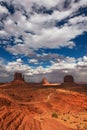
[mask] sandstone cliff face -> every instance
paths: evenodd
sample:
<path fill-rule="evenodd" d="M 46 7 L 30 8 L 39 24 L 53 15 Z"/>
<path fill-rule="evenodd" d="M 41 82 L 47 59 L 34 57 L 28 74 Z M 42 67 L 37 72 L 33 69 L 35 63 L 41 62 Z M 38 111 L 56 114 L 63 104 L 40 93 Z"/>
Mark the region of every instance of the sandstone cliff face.
<path fill-rule="evenodd" d="M 14 75 L 14 81 L 17 80 L 24 81 L 24 77 L 23 77 L 22 73 L 20 73 L 16 72 Z"/>
<path fill-rule="evenodd" d="M 49 84 L 48 80 L 44 77 L 41 82 L 42 85 L 46 85 Z"/>
<path fill-rule="evenodd" d="M 64 83 L 74 83 L 74 79 L 72 75 L 66 75 L 64 78 Z"/>
<path fill-rule="evenodd" d="M 74 87 L 78 86 L 77 85 L 74 81 L 74 79 L 72 75 L 67 75 L 64 77 L 63 84 L 62 82 L 61 87 L 64 87 L 62 88 L 67 89 L 68 88 L 70 90 Z"/>

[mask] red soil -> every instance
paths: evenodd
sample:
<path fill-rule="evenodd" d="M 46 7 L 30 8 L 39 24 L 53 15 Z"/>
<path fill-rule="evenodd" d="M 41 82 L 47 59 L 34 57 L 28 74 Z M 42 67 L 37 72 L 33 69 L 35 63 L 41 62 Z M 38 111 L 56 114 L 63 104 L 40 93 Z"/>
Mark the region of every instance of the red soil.
<path fill-rule="evenodd" d="M 87 99 L 86 95 L 78 93 L 79 92 L 71 92 L 69 91 L 56 88 L 53 87 L 53 88 L 49 86 L 48 88 L 41 86 L 38 87 L 38 86 L 31 85 L 27 83 L 18 81 L 14 81 L 16 82 L 7 83 L 9 84 L 0 85 L 0 130 L 71 130 L 70 126 L 66 127 L 68 126 L 64 124 L 57 119 L 52 117 L 52 113 L 55 112 L 59 114 L 63 113 L 74 112 L 74 113 L 84 111 L 87 109 Z"/>

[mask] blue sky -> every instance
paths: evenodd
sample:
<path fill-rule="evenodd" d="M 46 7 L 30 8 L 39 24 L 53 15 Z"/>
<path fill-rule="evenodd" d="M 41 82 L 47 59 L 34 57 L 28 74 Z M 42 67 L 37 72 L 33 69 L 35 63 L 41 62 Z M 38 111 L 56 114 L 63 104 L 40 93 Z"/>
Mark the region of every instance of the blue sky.
<path fill-rule="evenodd" d="M 22 0 L 22 2 L 19 0 L 0 0 L 0 81 L 8 81 L 12 80 L 13 76 L 16 71 L 22 72 L 25 76 L 26 81 L 33 82 L 31 81 L 38 82 L 44 77 L 47 77 L 49 81 L 54 82 L 62 82 L 64 76 L 68 74 L 74 75 L 76 83 L 77 82 L 86 82 L 87 72 L 86 74 L 87 68 L 87 0 L 50 0 L 50 2 L 47 0 Z"/>

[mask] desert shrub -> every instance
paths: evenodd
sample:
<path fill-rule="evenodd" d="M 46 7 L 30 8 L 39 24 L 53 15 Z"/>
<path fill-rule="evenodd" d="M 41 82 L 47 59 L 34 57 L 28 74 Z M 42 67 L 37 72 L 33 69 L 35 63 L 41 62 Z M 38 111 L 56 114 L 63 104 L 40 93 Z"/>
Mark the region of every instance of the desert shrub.
<path fill-rule="evenodd" d="M 85 111 L 87 111 L 87 108 L 85 108 Z"/>
<path fill-rule="evenodd" d="M 67 121 L 67 119 L 64 119 L 64 121 Z"/>
<path fill-rule="evenodd" d="M 53 112 L 55 113 L 52 113 L 52 117 L 54 118 L 58 118 L 58 117 L 57 113 Z"/>

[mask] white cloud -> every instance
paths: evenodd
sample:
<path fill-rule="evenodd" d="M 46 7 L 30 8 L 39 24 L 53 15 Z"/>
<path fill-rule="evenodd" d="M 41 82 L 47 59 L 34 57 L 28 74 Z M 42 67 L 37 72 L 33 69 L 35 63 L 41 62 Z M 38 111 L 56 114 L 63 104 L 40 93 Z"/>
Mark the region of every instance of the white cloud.
<path fill-rule="evenodd" d="M 29 45 L 20 44 L 19 42 L 19 44 L 12 46 L 7 46 L 6 50 L 7 50 L 13 54 L 16 55 L 21 54 L 25 54 L 23 55 L 28 56 L 33 53 L 32 52 L 32 51 L 29 47 Z"/>
<path fill-rule="evenodd" d="M 84 66 L 86 69 L 87 65 L 87 56 L 82 56 L 84 57 L 80 58 L 77 64 L 77 66 L 83 69 L 84 69 Z"/>
<path fill-rule="evenodd" d="M 87 62 L 87 56 L 84 56 L 83 59 L 84 62 Z"/>
<path fill-rule="evenodd" d="M 8 72 L 17 72 L 15 71 L 23 72 L 27 72 L 25 71 L 32 69 L 27 65 L 23 64 L 22 60 L 20 59 L 15 60 L 17 61 L 10 62 L 7 64 L 6 69 Z"/>
<path fill-rule="evenodd" d="M 8 10 L 4 7 L 0 5 L 0 15 L 2 15 L 4 13 L 8 13 Z"/>
<path fill-rule="evenodd" d="M 4 30 L 0 30 L 0 38 L 2 35 L 2 37 L 7 35 L 7 34 Z"/>
<path fill-rule="evenodd" d="M 28 49 L 30 50 L 29 48 L 37 49 L 40 48 L 53 48 L 66 47 L 64 46 L 71 48 L 75 47 L 75 42 L 74 44 L 71 40 L 75 38 L 79 35 L 83 34 L 87 29 L 87 24 L 84 24 L 82 22 L 80 23 L 77 22 L 77 23 L 69 25 L 70 24 L 65 24 L 63 27 L 59 28 L 55 27 L 49 28 L 48 29 L 42 28 L 42 30 L 40 30 L 40 34 L 38 34 L 38 33 L 34 35 L 30 34 L 24 34 L 24 44 L 18 44 L 14 46 L 11 47 L 7 47 L 7 51 L 8 50 L 11 52 L 19 54 L 23 53 L 24 55 L 25 51 L 28 55 L 27 51 Z M 86 21 L 87 17 L 84 21 L 86 23 Z"/>
<path fill-rule="evenodd" d="M 7 50 L 15 55 L 21 54 L 28 55 L 32 52 L 31 48 L 35 49 L 44 48 L 55 48 L 66 47 L 71 48 L 75 47 L 75 43 L 71 40 L 77 37 L 78 35 L 82 35 L 85 32 L 87 32 L 87 17 L 83 15 L 78 16 L 74 17 L 74 15 L 79 8 L 82 7 L 86 7 L 87 5 L 87 4 L 86 0 L 81 0 L 77 2 L 75 2 L 75 0 L 68 1 L 67 0 L 68 4 L 67 8 L 64 7 L 65 5 L 66 0 L 61 0 L 63 1 L 57 0 L 50 0 L 50 2 L 47 0 L 29 0 L 31 1 L 23 0 L 21 3 L 20 0 L 19 0 L 12 1 L 12 5 L 13 3 L 15 9 L 15 13 L 11 15 L 9 13 L 8 17 L 4 21 L 4 30 L 0 31 L 1 35 L 4 36 L 4 35 L 10 38 L 10 36 L 14 35 L 15 37 L 15 42 L 14 40 L 15 45 L 14 46 L 12 45 L 6 47 L 6 51 Z M 53 8 L 53 10 L 52 14 L 47 14 L 35 12 L 34 11 L 32 8 L 33 5 L 36 4 L 37 9 L 44 7 L 43 6 L 48 10 Z M 68 17 L 66 24 L 60 26 L 56 23 L 59 22 Z M 19 39 L 20 34 L 23 38 L 23 41 Z M 26 15 L 23 14 L 23 13 L 25 9 Z M 69 18 L 72 16 L 74 18 Z M 57 24 L 57 27 L 54 25 Z M 7 1 L 10 2 L 10 0 Z M 7 9 L 4 7 L 3 7 L 3 8 Z M 28 17 L 25 16 L 28 15 Z M 25 32 L 27 31 L 28 33 Z"/>
<path fill-rule="evenodd" d="M 32 63 L 37 64 L 38 62 L 38 60 L 36 59 L 31 59 L 30 58 L 29 63 Z"/>
<path fill-rule="evenodd" d="M 83 22 L 87 23 L 87 17 L 83 15 L 80 15 L 80 16 L 72 18 L 69 20 L 69 23 L 75 25 L 73 24 L 85 23 Z"/>
<path fill-rule="evenodd" d="M 21 35 L 23 36 L 24 44 L 19 44 L 16 40 L 15 43 L 17 45 L 13 46 L 8 46 L 7 49 L 9 51 L 14 54 L 14 53 L 21 54 L 25 54 L 25 51 L 27 55 L 28 53 L 28 49 L 31 50 L 30 48 L 36 49 L 41 48 L 53 48 L 66 47 L 64 46 L 71 48 L 75 47 L 75 43 L 73 43 L 72 39 L 76 38 L 77 36 L 82 34 L 87 31 L 87 17 L 85 16 L 78 16 L 80 17 L 71 18 L 68 23 L 61 27 L 56 27 L 44 28 L 44 25 L 34 24 L 36 23 L 29 23 L 30 22 L 25 20 L 23 23 L 20 19 L 20 21 L 21 25 L 18 25 L 18 28 L 15 24 L 14 26 L 12 25 L 11 29 L 8 29 L 8 26 L 6 26 L 5 31 L 7 31 L 8 35 L 10 33 L 12 34 L 13 32 L 16 37 L 17 37 Z M 30 31 L 30 32 L 34 32 L 35 34 L 36 35 L 31 34 L 33 33 L 27 34 L 23 31 L 26 30 L 29 28 L 27 25 L 28 24 L 29 24 L 30 27 Z M 80 19 L 80 21 L 77 20 Z M 32 25 L 31 27 L 30 24 Z M 23 27 L 21 26 L 24 25 Z M 26 24 L 24 24 L 25 22 Z M 11 26 L 10 24 L 9 26 Z M 66 34 L 68 35 L 65 35 Z"/>

